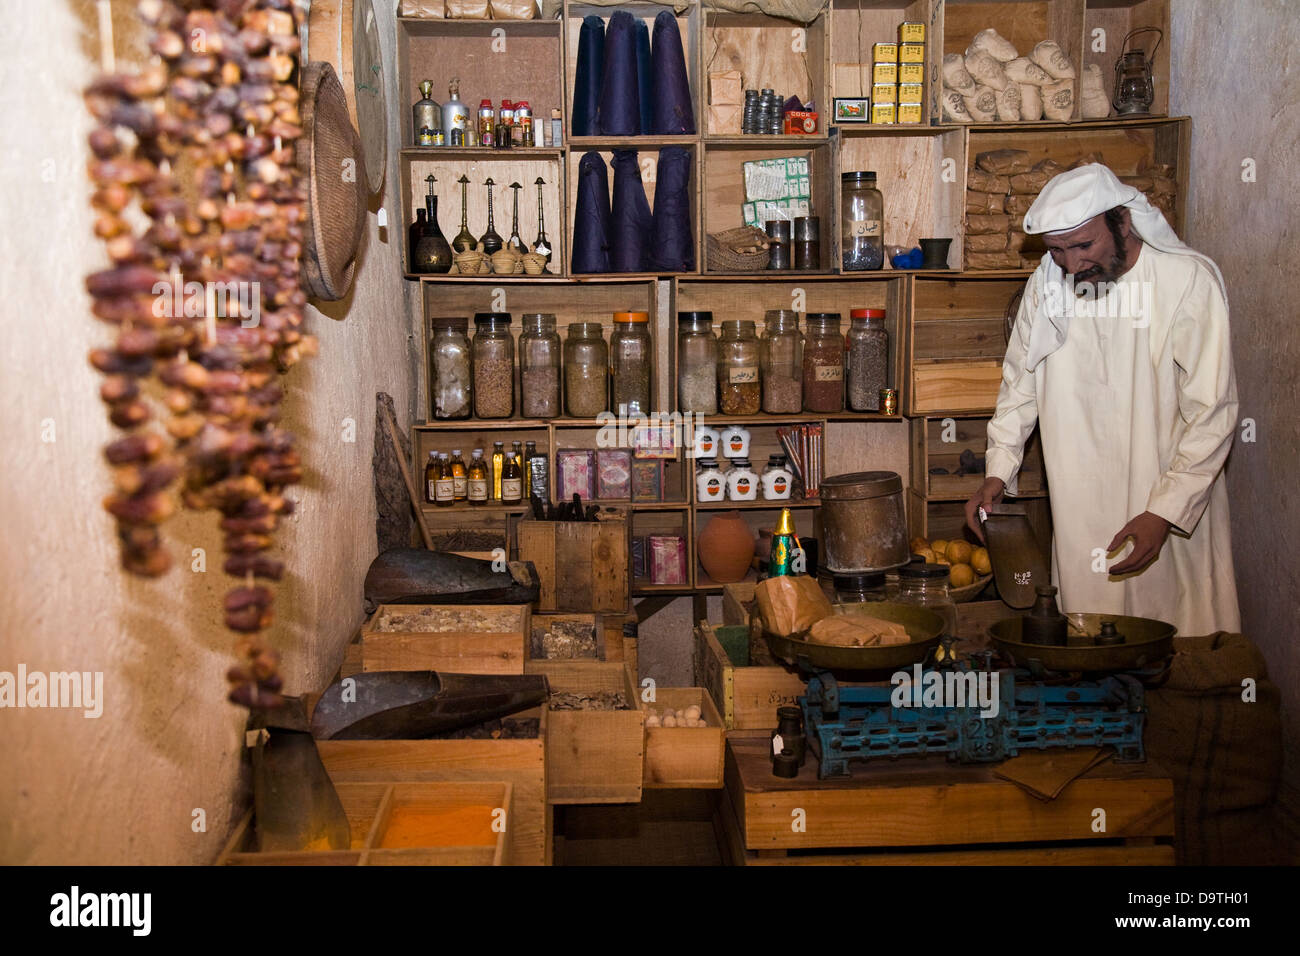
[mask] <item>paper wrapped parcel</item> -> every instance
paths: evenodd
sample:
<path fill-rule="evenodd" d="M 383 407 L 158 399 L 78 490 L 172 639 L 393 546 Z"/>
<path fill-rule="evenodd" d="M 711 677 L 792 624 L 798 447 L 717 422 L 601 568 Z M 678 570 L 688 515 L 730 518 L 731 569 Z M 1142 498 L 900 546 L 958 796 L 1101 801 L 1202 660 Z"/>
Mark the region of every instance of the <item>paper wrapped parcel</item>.
<path fill-rule="evenodd" d="M 761 581 L 755 590 L 761 623 L 766 631 L 786 637 L 806 631 L 815 623 L 831 614 L 831 604 L 814 577 L 806 575 L 781 575 Z"/>

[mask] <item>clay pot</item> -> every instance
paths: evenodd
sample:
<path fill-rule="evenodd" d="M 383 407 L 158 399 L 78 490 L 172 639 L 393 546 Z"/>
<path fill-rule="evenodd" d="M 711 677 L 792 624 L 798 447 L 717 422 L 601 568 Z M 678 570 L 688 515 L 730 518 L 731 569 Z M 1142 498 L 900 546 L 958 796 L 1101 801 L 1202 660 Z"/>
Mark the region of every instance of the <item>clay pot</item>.
<path fill-rule="evenodd" d="M 742 581 L 749 571 L 755 552 L 755 538 L 747 523 L 742 519 L 739 512 L 734 510 L 713 516 L 697 539 L 697 550 L 700 563 L 713 582 L 722 584 Z"/>

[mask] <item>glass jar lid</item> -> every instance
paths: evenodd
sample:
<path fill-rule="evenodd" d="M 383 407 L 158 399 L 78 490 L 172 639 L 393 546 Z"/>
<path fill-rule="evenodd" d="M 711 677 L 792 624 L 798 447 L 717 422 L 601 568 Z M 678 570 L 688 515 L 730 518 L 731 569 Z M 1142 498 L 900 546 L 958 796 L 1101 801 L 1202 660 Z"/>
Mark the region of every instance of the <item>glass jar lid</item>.
<path fill-rule="evenodd" d="M 512 317 L 511 313 L 501 312 L 484 312 L 475 314 L 474 321 L 476 326 L 485 325 L 510 325 L 512 321 Z"/>
<path fill-rule="evenodd" d="M 732 458 L 731 462 L 733 470 L 739 468 L 751 468 L 750 460 L 747 458 Z"/>
<path fill-rule="evenodd" d="M 705 469 L 717 469 L 717 459 L 713 457 L 708 457 L 706 458 L 699 458 L 698 462 L 701 467 Z"/>
<path fill-rule="evenodd" d="M 938 582 L 947 580 L 949 575 L 949 566 L 939 564 L 917 563 L 908 563 L 897 570 L 900 579 L 916 580 Z"/>
<path fill-rule="evenodd" d="M 832 578 L 835 591 L 862 591 L 883 588 L 886 582 L 885 575 L 882 571 L 878 573 L 858 573 L 834 574 Z"/>
<path fill-rule="evenodd" d="M 849 184 L 873 185 L 876 181 L 876 171 L 851 171 L 842 173 L 842 183 Z"/>
<path fill-rule="evenodd" d="M 885 319 L 887 310 L 875 308 L 856 308 L 851 310 L 851 318 L 856 319 L 862 318 L 869 319 Z"/>
<path fill-rule="evenodd" d="M 648 312 L 615 312 L 613 315 L 613 322 L 622 324 L 626 323 L 630 324 L 635 323 L 648 323 Z"/>
<path fill-rule="evenodd" d="M 785 468 L 787 463 L 787 456 L 783 454 L 770 454 L 768 461 L 768 466 Z"/>

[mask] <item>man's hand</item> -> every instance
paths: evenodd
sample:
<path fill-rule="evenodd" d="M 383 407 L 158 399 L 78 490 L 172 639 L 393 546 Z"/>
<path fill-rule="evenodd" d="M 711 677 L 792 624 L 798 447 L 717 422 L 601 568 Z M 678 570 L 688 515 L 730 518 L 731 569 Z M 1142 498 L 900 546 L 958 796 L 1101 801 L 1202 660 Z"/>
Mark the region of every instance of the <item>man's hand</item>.
<path fill-rule="evenodd" d="M 965 507 L 968 527 L 974 532 L 980 541 L 984 543 L 984 536 L 978 518 L 978 511 L 982 506 L 987 511 L 1002 499 L 1006 485 L 1000 478 L 987 477 L 976 493 L 967 502 Z"/>
<path fill-rule="evenodd" d="M 1107 547 L 1108 553 L 1118 549 L 1126 538 L 1132 537 L 1134 542 L 1133 552 L 1124 561 L 1110 567 L 1108 571 L 1110 575 L 1123 574 L 1143 568 L 1157 557 L 1168 534 L 1170 522 L 1148 510 L 1130 520 L 1115 536 Z"/>

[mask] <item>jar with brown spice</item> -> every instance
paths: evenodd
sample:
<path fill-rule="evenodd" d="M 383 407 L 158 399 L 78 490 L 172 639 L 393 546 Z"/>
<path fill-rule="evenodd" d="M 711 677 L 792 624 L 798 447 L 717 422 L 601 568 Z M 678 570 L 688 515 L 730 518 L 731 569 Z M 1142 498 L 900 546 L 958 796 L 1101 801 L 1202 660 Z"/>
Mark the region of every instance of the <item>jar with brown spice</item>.
<path fill-rule="evenodd" d="M 430 394 L 431 417 L 436 420 L 467 418 L 471 415 L 471 346 L 467 336 L 468 318 L 462 317 L 435 317 L 431 319 L 432 335 L 429 346 L 431 382 L 429 390 Z"/>
<path fill-rule="evenodd" d="M 514 413 L 514 342 L 509 329 L 512 319 L 510 313 L 477 313 L 475 317 L 475 336 L 473 342 L 473 369 L 475 414 L 481 418 L 508 418 Z"/>
<path fill-rule="evenodd" d="M 760 345 L 755 332 L 755 322 L 747 320 L 725 320 L 722 325 L 717 372 L 721 413 L 725 415 L 755 415 L 760 409 Z"/>
<path fill-rule="evenodd" d="M 608 346 L 604 338 L 601 324 L 597 322 L 577 322 L 569 324 L 563 350 L 564 394 L 568 416 L 583 418 L 593 418 L 608 410 L 607 389 L 609 370 Z"/>
<path fill-rule="evenodd" d="M 846 387 L 848 407 L 854 411 L 880 411 L 880 390 L 888 386 L 888 361 L 889 339 L 885 324 L 885 309 L 862 308 L 852 310 L 850 328 L 847 335 L 847 364 Z"/>
<path fill-rule="evenodd" d="M 521 414 L 527 418 L 550 419 L 561 414 L 560 390 L 561 340 L 555 330 L 556 318 L 554 314 L 535 313 L 522 315 L 523 329 L 519 340 Z"/>
<path fill-rule="evenodd" d="M 635 415 L 647 415 L 650 411 L 650 388 L 652 359 L 652 346 L 648 326 L 648 312 L 616 312 L 613 317 L 615 327 L 610 339 L 609 349 L 611 366 L 613 410 L 620 414 Z"/>
<path fill-rule="evenodd" d="M 841 316 L 837 313 L 808 313 L 806 320 L 806 334 L 803 355 L 803 401 L 805 410 L 816 412 L 840 412 L 844 406 L 844 340 L 840 333 Z"/>
<path fill-rule="evenodd" d="M 802 362 L 803 340 L 798 327 L 798 314 L 791 310 L 768 310 L 765 315 L 766 334 L 762 344 L 761 374 L 763 411 L 767 413 L 798 413 L 802 408 Z"/>
<path fill-rule="evenodd" d="M 678 405 L 680 411 L 701 414 L 717 414 L 717 391 L 718 342 L 713 330 L 713 313 L 706 311 L 678 313 Z"/>

